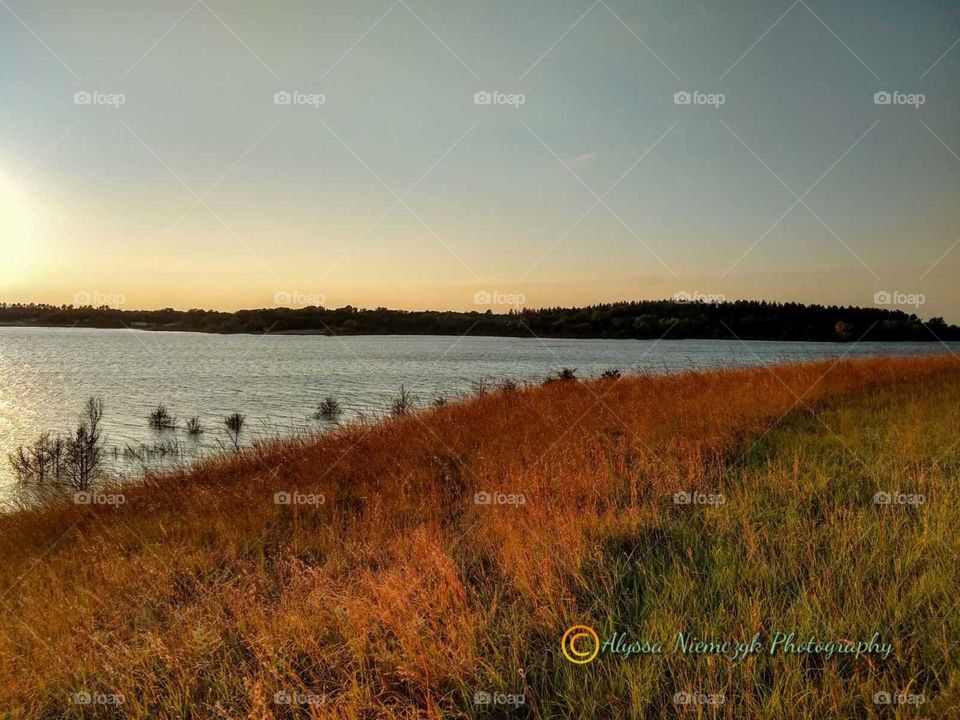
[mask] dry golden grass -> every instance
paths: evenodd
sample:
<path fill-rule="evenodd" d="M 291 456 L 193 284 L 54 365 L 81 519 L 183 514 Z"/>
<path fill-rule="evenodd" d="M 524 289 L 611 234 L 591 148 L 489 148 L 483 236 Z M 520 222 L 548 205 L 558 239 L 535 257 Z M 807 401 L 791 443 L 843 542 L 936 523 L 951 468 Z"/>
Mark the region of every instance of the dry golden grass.
<path fill-rule="evenodd" d="M 506 715 L 507 709 L 472 705 L 475 691 L 524 693 L 524 706 L 514 714 L 536 717 L 671 717 L 672 684 L 663 674 L 625 674 L 625 687 L 609 664 L 582 668 L 564 663 L 557 644 L 565 627 L 585 619 L 616 622 L 614 606 L 654 627 L 684 628 L 684 595 L 701 591 L 707 573 L 696 573 L 698 553 L 721 552 L 696 540 L 675 543 L 672 532 L 697 536 L 700 520 L 677 519 L 670 499 L 679 489 L 735 492 L 747 482 L 761 492 L 805 493 L 819 481 L 783 463 L 744 469 L 735 462 L 781 416 L 828 399 L 901 387 L 914 394 L 958 385 L 960 362 L 940 357 L 877 359 L 555 384 L 493 393 L 408 417 L 343 429 L 315 439 L 283 441 L 122 488 L 126 501 L 120 508 L 58 504 L 0 517 L 0 718 L 128 717 L 135 718 L 434 717 Z M 691 569 L 669 569 L 673 604 L 624 606 L 629 563 L 648 556 L 650 574 L 666 547 Z M 776 543 L 753 513 L 729 513 L 716 531 L 731 534 L 731 566 L 746 559 L 763 566 Z M 797 683 L 794 698 L 770 698 L 722 716 L 817 717 L 815 710 L 790 715 L 808 689 Z M 726 597 L 743 628 L 765 616 L 764 588 L 744 597 Z M 74 692 L 122 693 L 126 701 L 119 707 L 73 705 Z M 704 658 L 695 670 L 700 680 L 736 690 L 726 671 Z M 524 495 L 523 505 L 476 505 L 473 495 L 482 491 Z M 323 494 L 321 505 L 275 505 L 276 492 Z M 273 702 L 277 691 L 323 694 L 323 703 L 284 705 Z M 816 551 L 803 545 L 817 527 L 792 535 L 799 564 L 805 552 L 815 564 Z M 622 695 L 580 705 L 576 694 L 605 689 Z M 920 440 L 915 428 L 897 440 L 907 448 Z"/>

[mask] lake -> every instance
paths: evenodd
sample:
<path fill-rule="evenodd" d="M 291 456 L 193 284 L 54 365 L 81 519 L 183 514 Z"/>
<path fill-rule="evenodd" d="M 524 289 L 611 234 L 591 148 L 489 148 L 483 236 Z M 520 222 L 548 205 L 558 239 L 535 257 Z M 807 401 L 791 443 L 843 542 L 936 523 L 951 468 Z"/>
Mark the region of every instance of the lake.
<path fill-rule="evenodd" d="M 70 432 L 87 397 L 100 396 L 105 404 L 104 432 L 111 472 L 136 473 L 144 467 L 187 461 L 229 444 L 222 418 L 236 411 L 248 416 L 243 440 L 323 429 L 331 425 L 312 418 L 317 405 L 327 394 L 337 397 L 345 411 L 341 421 L 387 412 L 402 384 L 423 405 L 441 394 L 450 397 L 470 391 L 472 383 L 481 379 L 539 381 L 563 367 L 575 368 L 579 377 L 596 376 L 609 367 L 626 372 L 665 372 L 847 356 L 930 354 L 947 351 L 940 343 L 861 343 L 854 346 L 825 343 L 704 340 L 604 340 L 423 336 L 386 336 L 220 335 L 147 331 L 0 327 L 0 497 L 11 495 L 14 478 L 6 454 L 45 431 Z M 177 431 L 154 431 L 148 426 L 147 415 L 161 402 L 180 420 Z M 187 418 L 199 417 L 207 431 L 196 440 L 182 428 Z M 160 446 L 179 451 L 178 455 L 144 451 Z"/>

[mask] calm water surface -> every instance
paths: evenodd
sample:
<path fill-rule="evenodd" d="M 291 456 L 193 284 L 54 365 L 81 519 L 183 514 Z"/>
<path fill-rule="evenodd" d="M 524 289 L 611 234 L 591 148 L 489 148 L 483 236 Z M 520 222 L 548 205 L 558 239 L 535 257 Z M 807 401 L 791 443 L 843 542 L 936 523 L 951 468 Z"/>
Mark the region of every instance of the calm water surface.
<path fill-rule="evenodd" d="M 423 404 L 439 394 L 450 396 L 467 391 L 478 378 L 538 381 L 564 366 L 575 368 L 580 377 L 594 376 L 611 367 L 627 372 L 663 372 L 833 357 L 848 353 L 852 357 L 882 354 L 927 354 L 947 351 L 939 343 L 862 343 L 853 347 L 826 343 L 707 341 L 664 341 L 376 336 L 337 338 L 319 336 L 233 335 L 52 328 L 0 328 L 0 497 L 10 495 L 14 479 L 6 458 L 9 452 L 45 431 L 68 432 L 75 424 L 85 399 L 96 394 L 105 402 L 105 438 L 112 472 L 136 473 L 144 466 L 183 461 L 218 449 L 228 441 L 222 419 L 236 410 L 248 416 L 244 440 L 321 429 L 326 425 L 311 418 L 317 405 L 327 394 L 337 397 L 344 408 L 343 422 L 362 414 L 385 413 L 402 384 Z M 148 428 L 147 415 L 160 402 L 181 420 L 178 431 L 155 431 Z M 197 441 L 181 429 L 187 418 L 198 416 L 207 430 Z M 179 448 L 180 456 L 143 453 L 160 444 Z M 133 449 L 142 461 L 123 451 Z"/>

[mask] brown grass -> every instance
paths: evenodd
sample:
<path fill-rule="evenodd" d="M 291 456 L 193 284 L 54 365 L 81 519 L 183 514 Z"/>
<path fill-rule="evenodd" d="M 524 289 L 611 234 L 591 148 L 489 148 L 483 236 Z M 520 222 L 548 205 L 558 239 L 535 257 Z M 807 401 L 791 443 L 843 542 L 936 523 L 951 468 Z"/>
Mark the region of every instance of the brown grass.
<path fill-rule="evenodd" d="M 119 509 L 63 503 L 0 517 L 0 718 L 101 717 L 171 718 L 374 717 L 440 717 L 484 714 L 470 703 L 476 689 L 526 693 L 525 714 L 559 717 L 555 699 L 543 695 L 552 680 L 532 675 L 556 667 L 560 634 L 587 611 L 588 598 L 603 594 L 602 553 L 614 541 L 630 547 L 655 547 L 674 491 L 722 487 L 731 459 L 786 413 L 834 396 L 926 378 L 960 379 L 960 363 L 949 357 L 828 362 L 751 369 L 564 383 L 492 393 L 464 402 L 306 440 L 287 440 L 121 489 L 127 501 Z M 72 705 L 72 694 L 82 690 L 124 694 L 122 709 Z M 277 690 L 323 693 L 323 705 L 292 707 L 272 702 Z M 475 492 L 524 494 L 524 505 L 475 505 Z M 323 494 L 320 506 L 274 504 L 275 492 Z M 763 552 L 754 527 L 743 526 L 742 541 L 751 553 Z M 633 715 L 626 699 L 615 715 Z"/>

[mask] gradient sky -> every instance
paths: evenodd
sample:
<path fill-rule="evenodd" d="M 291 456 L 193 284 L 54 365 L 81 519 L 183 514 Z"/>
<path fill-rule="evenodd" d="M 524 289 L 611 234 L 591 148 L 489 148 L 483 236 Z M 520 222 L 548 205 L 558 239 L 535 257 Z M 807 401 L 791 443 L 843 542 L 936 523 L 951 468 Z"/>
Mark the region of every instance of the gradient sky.
<path fill-rule="evenodd" d="M 919 314 L 960 322 L 960 90 L 960 7 L 954 2 L 731 1 L 718 3 L 563 0 L 485 2 L 404 0 L 300 2 L 5 0 L 0 9 L 0 300 L 65 303 L 100 298 L 128 307 L 262 307 L 321 299 L 328 305 L 470 309 L 477 292 L 521 295 L 528 307 L 669 296 L 681 291 L 740 297 L 870 305 L 877 290 L 925 295 Z M 724 94 L 721 108 L 674 104 L 678 90 Z M 922 107 L 874 104 L 877 91 L 924 94 Z M 478 91 L 524 94 L 523 106 L 476 105 Z M 323 94 L 323 105 L 277 105 L 275 92 Z M 77 92 L 123 94 L 122 106 L 74 103 Z"/>

